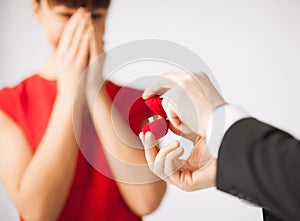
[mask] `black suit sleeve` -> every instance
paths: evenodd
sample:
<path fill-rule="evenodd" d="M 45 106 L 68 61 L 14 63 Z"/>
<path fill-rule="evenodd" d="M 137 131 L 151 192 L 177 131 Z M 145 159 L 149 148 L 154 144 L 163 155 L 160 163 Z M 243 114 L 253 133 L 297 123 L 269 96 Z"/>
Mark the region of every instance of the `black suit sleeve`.
<path fill-rule="evenodd" d="M 266 209 L 274 216 L 281 220 L 300 221 L 300 142 L 288 134 L 278 129 L 252 118 L 248 118 L 236 122 L 226 133 L 223 139 L 219 152 L 217 174 L 217 187 L 218 189 L 254 203 L 264 208 L 264 215 L 267 219 Z"/>

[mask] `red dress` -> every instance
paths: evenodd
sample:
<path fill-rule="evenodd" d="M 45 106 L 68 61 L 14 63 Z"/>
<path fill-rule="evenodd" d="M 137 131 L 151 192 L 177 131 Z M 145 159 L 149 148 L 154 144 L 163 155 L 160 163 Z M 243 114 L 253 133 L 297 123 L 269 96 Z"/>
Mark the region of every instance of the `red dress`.
<path fill-rule="evenodd" d="M 64 209 L 58 220 L 61 221 L 101 221 L 140 221 L 141 218 L 132 213 L 126 205 L 121 196 L 114 180 L 109 178 L 96 170 L 85 158 L 82 151 L 79 151 L 76 172 L 69 196 Z M 50 81 L 43 78 L 38 75 L 33 75 L 22 82 L 18 85 L 12 88 L 5 88 L 0 91 L 0 109 L 13 119 L 22 130 L 31 147 L 33 152 L 35 152 L 45 132 L 55 99 L 57 90 L 56 85 L 56 81 Z M 121 115 L 125 116 L 133 112 L 135 113 L 134 117 L 128 116 L 131 128 L 135 133 L 139 132 L 142 126 L 142 120 L 152 112 L 145 106 L 140 97 L 142 92 L 127 88 L 121 88 L 109 82 L 106 85 L 106 89 L 110 98 L 113 99 L 118 95 L 119 101 L 123 100 L 119 106 Z M 96 132 L 89 130 L 87 135 L 88 139 L 93 138 L 92 143 L 98 146 L 96 158 L 100 167 L 109 169 L 107 162 L 101 147 L 100 143 L 96 138 Z M 123 102 L 129 99 L 137 101 L 132 105 L 132 102 Z"/>

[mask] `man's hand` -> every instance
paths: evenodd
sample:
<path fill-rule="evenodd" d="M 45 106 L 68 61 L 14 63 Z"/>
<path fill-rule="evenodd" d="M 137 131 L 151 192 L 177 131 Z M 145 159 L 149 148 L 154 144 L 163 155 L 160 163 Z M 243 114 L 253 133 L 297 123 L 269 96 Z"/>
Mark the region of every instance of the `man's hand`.
<path fill-rule="evenodd" d="M 187 160 L 180 159 L 184 151 L 179 142 L 177 141 L 160 149 L 157 147 L 155 138 L 152 133 L 140 133 L 140 138 L 146 150 L 146 157 L 150 170 L 163 180 L 176 186 L 185 191 L 193 191 L 215 186 L 216 180 L 217 160 L 211 156 L 208 150 L 206 141 L 208 121 L 213 111 L 220 106 L 227 104 L 213 85 L 205 73 L 192 74 L 182 73 L 167 73 L 160 76 L 160 78 L 144 91 L 143 98 L 146 99 L 156 95 L 161 95 L 163 98 L 162 105 L 170 122 L 170 129 L 176 134 L 189 139 L 194 142 L 194 148 Z"/>
<path fill-rule="evenodd" d="M 155 138 L 151 132 L 144 134 L 141 131 L 140 138 L 145 148 L 146 157 L 150 170 L 159 177 L 167 182 L 176 186 L 185 191 L 193 191 L 207 188 L 214 187 L 216 182 L 216 169 L 217 160 L 211 156 L 207 150 L 206 142 L 203 138 L 197 141 L 188 159 L 186 160 L 181 160 L 180 158 L 183 154 L 184 151 L 179 142 L 176 141 L 160 149 L 157 147 Z"/>
<path fill-rule="evenodd" d="M 227 104 L 213 85 L 205 73 L 190 74 L 186 73 L 167 73 L 160 76 L 158 80 L 145 90 L 143 97 L 145 99 L 155 95 L 162 95 L 163 99 L 162 104 L 164 109 L 171 124 L 171 130 L 177 134 L 185 136 L 185 137 L 194 141 L 198 137 L 206 137 L 206 131 L 209 118 L 211 114 L 216 108 L 225 104 Z"/>

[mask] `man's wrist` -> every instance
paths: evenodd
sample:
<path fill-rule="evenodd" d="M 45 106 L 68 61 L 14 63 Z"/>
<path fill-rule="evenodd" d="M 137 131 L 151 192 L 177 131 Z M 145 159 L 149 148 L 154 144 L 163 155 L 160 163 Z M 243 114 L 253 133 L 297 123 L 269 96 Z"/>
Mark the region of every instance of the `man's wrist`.
<path fill-rule="evenodd" d="M 207 128 L 206 137 L 206 141 L 208 146 L 208 150 L 209 150 L 212 156 L 217 156 L 218 151 L 220 147 L 222 141 L 226 133 L 231 126 L 238 121 L 245 118 L 249 117 L 249 114 L 240 107 L 230 104 L 226 104 L 221 106 L 220 106 L 213 111 L 209 119 Z"/>

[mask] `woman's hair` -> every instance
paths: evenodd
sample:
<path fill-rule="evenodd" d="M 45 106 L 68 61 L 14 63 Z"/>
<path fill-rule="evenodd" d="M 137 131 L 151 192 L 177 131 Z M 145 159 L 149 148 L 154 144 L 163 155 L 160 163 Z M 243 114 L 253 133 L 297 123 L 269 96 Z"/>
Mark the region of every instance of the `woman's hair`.
<path fill-rule="evenodd" d="M 69 8 L 73 8 L 86 7 L 90 9 L 95 8 L 108 8 L 110 4 L 110 0 L 46 0 L 48 3 L 50 7 L 52 7 L 56 5 L 63 5 Z M 35 0 L 39 3 L 44 0 Z"/>

